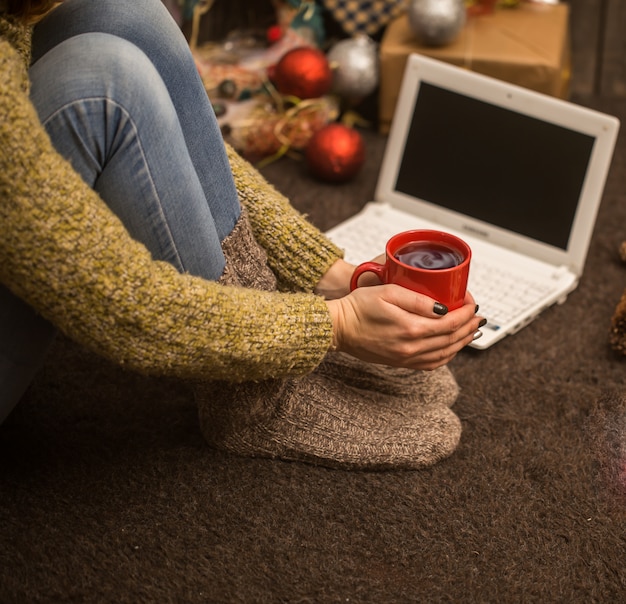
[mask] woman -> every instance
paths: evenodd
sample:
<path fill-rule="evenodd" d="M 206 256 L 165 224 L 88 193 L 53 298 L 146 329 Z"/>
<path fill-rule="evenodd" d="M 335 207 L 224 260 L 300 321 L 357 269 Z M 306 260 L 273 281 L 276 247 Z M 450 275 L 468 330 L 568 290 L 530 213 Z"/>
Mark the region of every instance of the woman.
<path fill-rule="evenodd" d="M 456 384 L 444 365 L 477 335 L 481 320 L 470 294 L 464 307 L 451 313 L 438 302 L 395 286 L 363 287 L 349 294 L 349 278 L 354 267 L 342 260 L 340 251 L 291 207 L 286 199 L 224 143 L 185 40 L 161 2 L 154 0 L 68 0 L 64 2 L 7 0 L 0 4 L 0 176 L 2 235 L 0 242 L 0 421 L 9 412 L 31 380 L 56 329 L 115 362 L 143 373 L 178 376 L 199 382 L 197 390 L 203 431 L 210 444 L 242 454 L 270 456 L 348 467 L 422 467 L 450 454 L 458 442 L 461 425 L 448 407 L 456 396 Z"/>

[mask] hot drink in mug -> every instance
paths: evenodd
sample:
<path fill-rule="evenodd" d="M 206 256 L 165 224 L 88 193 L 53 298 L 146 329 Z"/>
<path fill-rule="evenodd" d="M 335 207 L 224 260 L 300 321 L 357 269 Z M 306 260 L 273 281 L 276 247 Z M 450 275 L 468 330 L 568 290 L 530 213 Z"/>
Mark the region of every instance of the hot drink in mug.
<path fill-rule="evenodd" d="M 463 240 L 449 233 L 433 230 L 414 230 L 402 232 L 394 236 L 386 243 L 386 263 L 366 262 L 356 267 L 351 280 L 351 289 L 358 287 L 358 279 L 365 272 L 374 272 L 382 283 L 393 283 L 424 294 L 445 305 L 451 310 L 461 307 L 464 302 L 467 285 L 471 255 L 471 249 Z"/>

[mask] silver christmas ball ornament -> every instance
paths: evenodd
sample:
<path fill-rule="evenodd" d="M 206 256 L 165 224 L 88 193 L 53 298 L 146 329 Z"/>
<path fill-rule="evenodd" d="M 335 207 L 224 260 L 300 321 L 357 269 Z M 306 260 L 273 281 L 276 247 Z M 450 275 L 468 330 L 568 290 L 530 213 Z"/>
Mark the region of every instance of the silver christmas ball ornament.
<path fill-rule="evenodd" d="M 464 0 L 409 0 L 407 12 L 410 26 L 417 39 L 421 44 L 429 46 L 441 46 L 451 43 L 458 35 L 465 24 L 466 16 L 466 9 Z"/>
<path fill-rule="evenodd" d="M 327 56 L 333 75 L 333 82 L 331 91 L 341 97 L 353 100 L 359 100 L 365 97 L 375 90 L 379 81 L 379 70 L 377 46 L 375 42 L 366 36 L 360 35 L 353 38 L 342 40 L 338 42 L 328 51 Z"/>

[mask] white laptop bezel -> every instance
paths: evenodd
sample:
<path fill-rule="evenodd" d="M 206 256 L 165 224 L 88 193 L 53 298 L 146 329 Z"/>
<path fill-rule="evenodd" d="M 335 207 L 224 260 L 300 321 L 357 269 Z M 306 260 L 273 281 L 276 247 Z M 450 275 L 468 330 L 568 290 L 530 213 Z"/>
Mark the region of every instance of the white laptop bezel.
<path fill-rule="evenodd" d="M 417 215 L 447 227 L 558 266 L 566 266 L 579 277 L 582 273 L 620 124 L 617 118 L 480 74 L 416 54 L 411 54 L 408 58 L 377 185 L 375 199 L 412 214 Z M 584 182 L 567 249 L 563 250 L 449 210 L 399 192 L 394 189 L 419 87 L 422 81 L 587 134 L 596 139 Z"/>

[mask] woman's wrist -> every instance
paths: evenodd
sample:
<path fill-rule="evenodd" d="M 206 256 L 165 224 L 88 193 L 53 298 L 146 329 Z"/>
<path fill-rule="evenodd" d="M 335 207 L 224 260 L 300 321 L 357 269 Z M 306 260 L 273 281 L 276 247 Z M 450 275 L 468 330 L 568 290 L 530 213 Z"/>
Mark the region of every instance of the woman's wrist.
<path fill-rule="evenodd" d="M 342 318 L 342 310 L 341 305 L 342 303 L 340 299 L 326 300 L 327 306 L 331 317 L 333 330 L 332 342 L 330 350 L 335 351 L 339 350 L 340 344 L 340 339 L 339 335 L 341 330 Z"/>
<path fill-rule="evenodd" d="M 314 290 L 318 294 L 329 300 L 337 299 L 345 296 L 350 293 L 350 280 L 355 268 L 355 266 L 342 259 L 337 259 L 319 281 Z"/>

